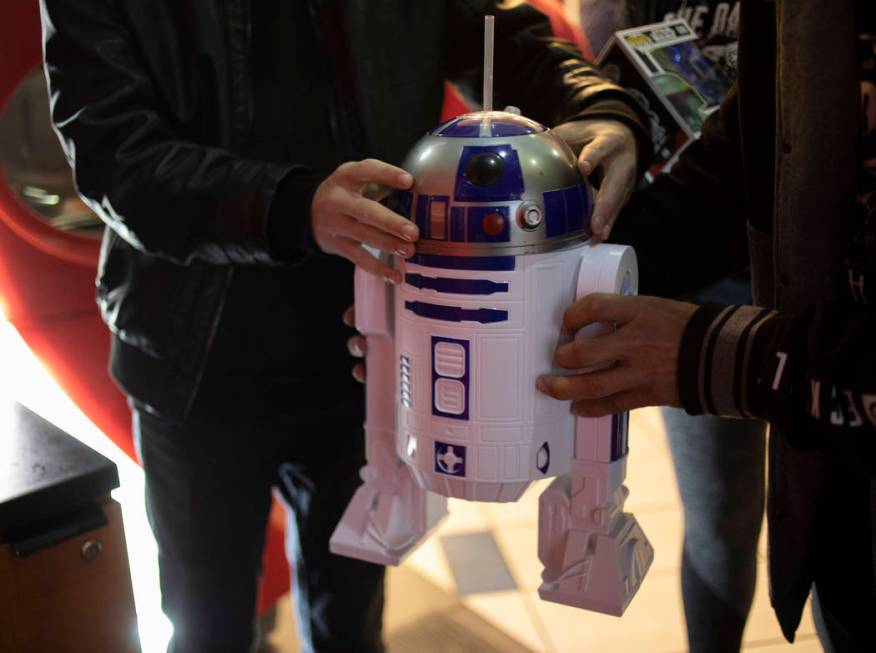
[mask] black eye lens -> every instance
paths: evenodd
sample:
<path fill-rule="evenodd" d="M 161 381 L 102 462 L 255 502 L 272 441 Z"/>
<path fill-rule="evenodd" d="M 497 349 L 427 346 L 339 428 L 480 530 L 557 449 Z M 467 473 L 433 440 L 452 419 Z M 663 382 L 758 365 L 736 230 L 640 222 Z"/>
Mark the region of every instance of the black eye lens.
<path fill-rule="evenodd" d="M 499 181 L 502 178 L 504 169 L 504 162 L 501 156 L 493 152 L 486 152 L 472 155 L 468 160 L 465 167 L 465 175 L 469 182 L 475 186 L 484 187 L 492 185 Z"/>

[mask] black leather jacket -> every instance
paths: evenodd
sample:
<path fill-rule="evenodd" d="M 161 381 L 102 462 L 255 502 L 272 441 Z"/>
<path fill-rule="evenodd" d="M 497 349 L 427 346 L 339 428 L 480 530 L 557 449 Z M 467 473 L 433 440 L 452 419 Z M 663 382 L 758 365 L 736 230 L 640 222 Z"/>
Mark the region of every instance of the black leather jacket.
<path fill-rule="evenodd" d="M 52 98 L 52 117 L 74 169 L 78 191 L 107 224 L 97 281 L 99 307 L 114 336 L 110 371 L 125 391 L 158 413 L 173 419 L 184 418 L 192 403 L 235 265 L 293 265 L 313 249 L 308 220 L 310 200 L 320 180 L 301 165 L 254 160 L 241 156 L 254 115 L 249 61 L 251 32 L 249 0 L 43 0 L 42 5 L 46 66 Z M 515 104 L 526 114 L 551 126 L 578 117 L 610 117 L 630 124 L 646 148 L 647 138 L 636 104 L 587 65 L 572 45 L 552 37 L 546 18 L 526 5 L 501 10 L 491 1 L 438 0 L 328 1 L 308 0 L 312 25 L 325 49 L 327 71 L 339 92 L 329 111 L 335 144 L 345 157 L 368 155 L 398 164 L 414 141 L 438 121 L 445 78 L 465 89 L 479 89 L 483 14 L 496 14 L 496 105 Z M 269 216 L 280 213 L 302 218 L 290 226 L 273 225 Z M 275 74 L 294 75 L 281 61 Z M 357 140 L 364 152 L 350 147 Z"/>

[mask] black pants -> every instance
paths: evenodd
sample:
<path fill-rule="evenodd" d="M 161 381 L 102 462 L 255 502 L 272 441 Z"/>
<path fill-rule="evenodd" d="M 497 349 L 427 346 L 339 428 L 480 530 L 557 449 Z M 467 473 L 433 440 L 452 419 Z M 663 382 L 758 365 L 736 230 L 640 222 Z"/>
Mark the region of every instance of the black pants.
<path fill-rule="evenodd" d="M 833 477 L 826 491 L 816 559 L 813 599 L 813 612 L 816 628 L 826 653 L 871 653 L 876 650 L 876 582 L 875 580 L 872 541 L 874 531 L 871 510 L 871 478 L 848 472 Z"/>
<path fill-rule="evenodd" d="M 247 420 L 191 420 L 182 424 L 168 423 L 133 404 L 134 432 L 145 472 L 147 511 L 158 545 L 163 610 L 174 625 L 174 635 L 169 650 L 177 653 L 246 652 L 255 645 L 255 605 L 272 488 L 278 488 L 288 507 L 287 551 L 294 570 L 293 589 L 303 653 L 338 651 L 364 653 L 383 650 L 381 635 L 384 568 L 329 553 L 328 540 L 359 482 L 358 471 L 365 459 L 361 412 L 348 410 L 301 412 L 295 415 Z"/>

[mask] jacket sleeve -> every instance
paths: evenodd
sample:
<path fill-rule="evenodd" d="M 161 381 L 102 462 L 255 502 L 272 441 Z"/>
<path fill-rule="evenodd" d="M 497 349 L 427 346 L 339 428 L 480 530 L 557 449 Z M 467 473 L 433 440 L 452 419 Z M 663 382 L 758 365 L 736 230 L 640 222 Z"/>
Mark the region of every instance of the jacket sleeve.
<path fill-rule="evenodd" d="M 700 137 L 686 148 L 669 174 L 660 174 L 652 184 L 636 192 L 620 213 L 611 235 L 611 241 L 633 245 L 639 260 L 640 293 L 669 297 L 692 296 L 731 273 L 745 269 L 748 264 L 748 250 L 742 157 L 739 135 L 738 91 L 734 84 L 719 109 L 705 121 Z"/>
<path fill-rule="evenodd" d="M 621 88 L 603 77 L 594 66 L 586 62 L 579 49 L 570 42 L 553 35 L 548 18 L 526 3 L 504 5 L 493 0 L 455 0 L 448 16 L 444 75 L 468 97 L 480 104 L 483 79 L 482 54 L 484 15 L 495 15 L 494 92 L 494 106 L 500 109 L 508 105 L 520 106 L 523 114 L 551 127 L 573 120 L 602 118 L 616 120 L 629 126 L 637 138 L 640 167 L 643 171 L 651 157 L 651 140 L 647 117 L 636 101 Z"/>
<path fill-rule="evenodd" d="M 318 180 L 301 166 L 272 164 L 236 156 L 228 151 L 187 140 L 176 133 L 134 45 L 134 39 L 115 3 L 107 0 L 41 0 L 46 72 L 50 90 L 53 122 L 73 168 L 78 192 L 103 221 L 127 242 L 139 250 L 183 264 L 196 260 L 212 263 L 273 263 L 298 259 L 312 245 L 309 226 L 309 205 Z M 269 219 L 272 212 L 293 219 L 291 225 Z"/>
<path fill-rule="evenodd" d="M 768 421 L 800 448 L 820 447 L 830 450 L 851 464 L 865 467 L 871 475 L 876 471 L 876 313 L 840 303 L 817 305 L 799 314 L 787 314 L 749 306 L 703 305 L 692 317 L 682 338 L 679 361 L 679 390 L 683 405 L 688 413 L 761 418 Z"/>

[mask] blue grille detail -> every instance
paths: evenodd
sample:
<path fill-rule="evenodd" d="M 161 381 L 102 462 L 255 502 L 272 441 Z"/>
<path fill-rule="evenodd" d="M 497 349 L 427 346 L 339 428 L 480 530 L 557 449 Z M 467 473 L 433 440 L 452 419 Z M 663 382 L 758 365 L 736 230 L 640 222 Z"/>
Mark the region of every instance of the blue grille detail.
<path fill-rule="evenodd" d="M 545 218 L 545 223 L 546 237 L 550 238 L 564 234 L 566 230 L 565 209 L 565 204 L 562 190 L 544 192 Z"/>
<path fill-rule="evenodd" d="M 463 270 L 500 271 L 514 271 L 516 266 L 516 258 L 512 256 L 462 257 L 458 256 L 448 256 L 418 253 L 409 259 L 409 263 L 426 267 Z"/>
<path fill-rule="evenodd" d="M 550 238 L 589 228 L 590 204 L 588 190 L 583 183 L 573 186 L 544 193 L 546 237 Z"/>
<path fill-rule="evenodd" d="M 568 231 L 574 231 L 583 228 L 584 220 L 584 200 L 582 196 L 582 188 L 580 184 L 564 190 L 564 197 L 566 205 L 566 214 Z"/>

